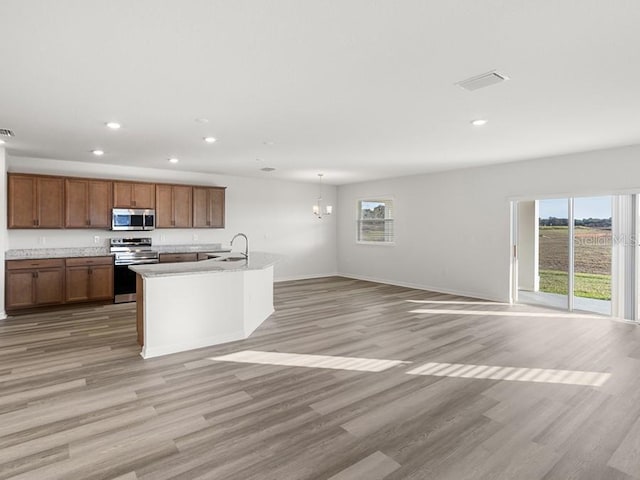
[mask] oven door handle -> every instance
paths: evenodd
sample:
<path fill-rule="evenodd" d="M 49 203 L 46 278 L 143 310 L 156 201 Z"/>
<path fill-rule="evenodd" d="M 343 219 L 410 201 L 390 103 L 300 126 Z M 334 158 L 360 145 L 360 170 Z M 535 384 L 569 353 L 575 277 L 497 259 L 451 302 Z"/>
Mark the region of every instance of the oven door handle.
<path fill-rule="evenodd" d="M 146 260 L 137 260 L 133 262 L 129 261 L 115 261 L 115 265 L 118 266 L 128 266 L 133 265 L 148 264 L 159 263 L 159 259 L 150 259 Z"/>

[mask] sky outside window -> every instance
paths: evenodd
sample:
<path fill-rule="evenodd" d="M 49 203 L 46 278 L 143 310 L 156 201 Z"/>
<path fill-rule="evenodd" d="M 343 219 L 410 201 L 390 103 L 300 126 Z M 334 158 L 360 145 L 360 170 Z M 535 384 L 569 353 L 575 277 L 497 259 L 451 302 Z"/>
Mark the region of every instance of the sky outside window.
<path fill-rule="evenodd" d="M 574 219 L 597 218 L 607 219 L 611 217 L 612 203 L 612 196 L 601 196 L 599 197 L 579 197 L 575 199 L 574 206 Z M 568 203 L 566 198 L 562 199 L 551 199 L 539 200 L 539 217 L 545 219 L 550 217 L 563 218 L 567 218 L 568 214 Z"/>

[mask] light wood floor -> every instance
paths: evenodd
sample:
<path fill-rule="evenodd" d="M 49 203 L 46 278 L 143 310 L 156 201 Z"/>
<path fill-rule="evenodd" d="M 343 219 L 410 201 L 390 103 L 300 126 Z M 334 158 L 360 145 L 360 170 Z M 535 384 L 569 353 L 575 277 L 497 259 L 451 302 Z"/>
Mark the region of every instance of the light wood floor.
<path fill-rule="evenodd" d="M 0 478 L 41 479 L 213 479 L 220 480 L 355 479 L 359 480 L 436 479 L 583 479 L 640 480 L 640 328 L 603 318 L 576 317 L 531 306 L 511 306 L 340 278 L 280 283 L 276 287 L 276 313 L 246 341 L 148 360 L 141 360 L 136 342 L 133 305 L 113 305 L 10 318 L 0 324 Z M 430 362 L 600 372 L 612 374 L 603 386 L 596 386 L 407 374 L 410 370 Z M 408 362 L 377 372 L 225 362 L 208 358 L 246 350 L 398 360 Z"/>

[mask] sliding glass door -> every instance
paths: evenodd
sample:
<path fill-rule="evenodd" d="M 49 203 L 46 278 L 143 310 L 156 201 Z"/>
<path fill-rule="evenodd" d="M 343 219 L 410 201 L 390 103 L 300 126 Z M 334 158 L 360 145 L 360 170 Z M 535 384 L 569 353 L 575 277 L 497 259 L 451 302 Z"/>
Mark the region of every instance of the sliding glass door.
<path fill-rule="evenodd" d="M 572 310 L 579 310 L 611 315 L 612 233 L 612 196 L 532 200 L 518 203 L 518 292 L 519 301 Z"/>
<path fill-rule="evenodd" d="M 537 300 L 541 303 L 551 306 L 565 308 L 569 308 L 569 269 L 570 265 L 569 242 L 569 199 L 563 199 L 547 199 L 538 201 L 538 247 L 539 253 L 538 264 L 539 286 Z"/>
<path fill-rule="evenodd" d="M 598 197 L 580 197 L 574 199 L 574 256 L 573 308 L 577 310 L 589 311 L 607 315 L 611 314 L 612 243 L 612 196 L 600 196 Z"/>

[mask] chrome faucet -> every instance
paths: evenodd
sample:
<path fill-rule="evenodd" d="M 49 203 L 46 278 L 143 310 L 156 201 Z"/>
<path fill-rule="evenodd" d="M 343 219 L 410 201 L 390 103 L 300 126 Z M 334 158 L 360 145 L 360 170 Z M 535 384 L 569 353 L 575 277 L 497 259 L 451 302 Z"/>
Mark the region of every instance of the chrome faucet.
<path fill-rule="evenodd" d="M 232 239 L 230 243 L 231 247 L 232 246 L 235 239 L 239 237 L 243 237 L 245 240 L 245 249 L 244 256 L 247 261 L 248 259 L 248 244 L 249 244 L 247 236 L 243 233 L 237 233 Z"/>

